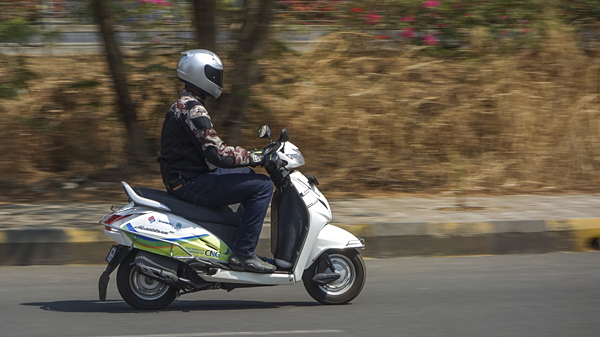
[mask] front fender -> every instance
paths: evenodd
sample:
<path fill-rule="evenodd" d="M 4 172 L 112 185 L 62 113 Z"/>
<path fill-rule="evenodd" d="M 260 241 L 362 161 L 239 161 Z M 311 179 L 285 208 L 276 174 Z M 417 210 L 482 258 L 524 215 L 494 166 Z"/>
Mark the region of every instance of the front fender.
<path fill-rule="evenodd" d="M 322 229 L 317 238 L 315 245 L 312 250 L 306 265 L 305 269 L 309 267 L 324 251 L 331 249 L 361 248 L 364 248 L 363 241 L 344 229 L 328 224 Z"/>

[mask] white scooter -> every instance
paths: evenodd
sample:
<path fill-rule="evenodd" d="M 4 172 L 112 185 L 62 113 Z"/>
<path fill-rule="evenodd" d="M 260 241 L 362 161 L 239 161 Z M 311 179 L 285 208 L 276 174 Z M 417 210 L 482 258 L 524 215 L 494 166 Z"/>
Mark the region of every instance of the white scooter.
<path fill-rule="evenodd" d="M 188 203 L 162 191 L 143 188 L 132 189 L 125 181 L 122 185 L 130 201 L 126 206 L 105 215 L 100 222 L 105 227 L 104 232 L 116 242 L 106 257 L 108 264 L 99 281 L 100 300 L 105 301 L 110 274 L 120 265 L 117 274 L 117 285 L 120 295 L 128 304 L 137 309 L 160 309 L 166 307 L 182 294 L 211 289 L 224 289 L 230 291 L 236 288 L 295 284 L 302 280 L 306 291 L 317 301 L 324 304 L 344 304 L 354 299 L 362 290 L 366 277 L 365 264 L 356 248 L 364 248 L 364 241 L 344 230 L 329 224 L 332 214 L 328 202 L 318 189 L 316 178 L 304 175 L 293 169 L 304 164 L 304 158 L 296 146 L 289 142 L 287 130 L 283 129 L 280 138 L 265 148 L 263 165 L 276 186 L 271 205 L 271 249 L 277 269 L 274 273 L 263 274 L 233 270 L 227 265 L 242 209 L 233 207 L 209 208 Z M 271 131 L 267 125 L 259 127 L 258 137 L 271 139 Z"/>

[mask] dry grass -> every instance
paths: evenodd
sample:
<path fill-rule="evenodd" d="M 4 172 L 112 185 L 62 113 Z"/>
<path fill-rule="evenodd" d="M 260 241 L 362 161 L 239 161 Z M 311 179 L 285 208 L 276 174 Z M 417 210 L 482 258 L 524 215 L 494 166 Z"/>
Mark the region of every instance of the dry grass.
<path fill-rule="evenodd" d="M 265 71 L 264 81 L 253 88 L 253 106 L 248 116 L 247 147 L 260 147 L 265 142 L 254 137 L 257 124 L 269 123 L 275 131 L 287 126 L 293 142 L 301 148 L 308 162 L 303 171 L 319 176 L 323 189 L 335 196 L 343 196 L 410 192 L 497 193 L 593 192 L 599 187 L 600 147 L 600 60 L 589 51 L 585 53 L 574 43 L 574 33 L 565 29 L 547 30 L 535 49 L 503 56 L 489 52 L 490 45 L 476 44 L 473 53 L 479 56 L 467 59 L 437 58 L 426 56 L 427 51 L 417 47 L 392 47 L 367 35 L 351 33 L 329 35 L 310 52 L 260 62 Z M 122 179 L 119 175 L 106 178 L 98 174 L 127 161 L 123 151 L 123 129 L 114 113 L 114 98 L 102 59 L 53 59 L 50 68 L 47 59 L 31 58 L 28 62 L 32 70 L 43 73 L 44 80 L 34 85 L 30 93 L 13 102 L 0 101 L 0 170 L 5 187 L 12 182 L 25 184 L 71 176 L 78 170 L 101 179 Z M 136 80 L 153 84 L 136 97 L 141 102 L 140 115 L 151 135 L 159 137 L 161 119 L 155 111 L 163 111 L 180 89 L 172 83 L 137 75 Z M 134 171 L 137 182 L 159 187 L 158 174 L 155 169 Z M 74 89 L 72 84 L 97 80 L 98 87 Z M 151 92 L 161 86 L 170 98 L 152 96 Z M 18 116 L 27 118 L 30 122 L 14 119 Z M 170 68 L 175 62 L 165 61 Z"/>
<path fill-rule="evenodd" d="M 133 180 L 140 184 L 153 175 L 158 176 L 157 168 L 134 165 L 127 165 L 128 160 L 125 154 L 125 130 L 116 113 L 115 96 L 112 90 L 112 81 L 101 57 L 27 57 L 26 61 L 28 68 L 40 75 L 41 79 L 32 81 L 28 92 L 15 99 L 0 101 L 0 191 L 0 201 L 29 200 L 77 200 L 82 196 L 89 200 L 102 189 L 113 189 L 120 194 L 118 182 L 124 179 Z M 154 106 L 162 102 L 161 97 L 146 100 L 143 96 L 151 92 L 154 85 L 165 85 L 165 81 L 153 80 L 145 87 L 149 89 L 136 96 L 143 119 L 149 132 L 160 133 L 160 125 L 154 113 Z M 86 189 L 64 190 L 64 183 L 83 178 L 87 179 Z M 151 178 L 148 184 L 153 187 L 160 187 L 159 179 Z M 178 92 L 173 87 L 173 97 Z M 107 182 L 116 184 L 103 184 Z"/>
<path fill-rule="evenodd" d="M 599 86 L 600 61 L 582 52 L 575 43 L 572 31 L 548 31 L 536 50 L 505 56 L 488 56 L 465 60 L 440 59 L 423 56 L 419 48 L 392 50 L 379 49 L 371 36 L 359 34 L 338 34 L 327 37 L 313 52 L 288 60 L 265 77 L 270 80 L 257 89 L 257 94 L 264 103 L 292 132 L 293 138 L 307 155 L 309 163 L 307 171 L 317 171 L 331 189 L 348 192 L 355 190 L 430 191 L 450 190 L 509 193 L 578 190 L 593 191 L 598 185 L 600 113 Z M 281 83 L 283 72 L 294 73 L 293 84 Z"/>
<path fill-rule="evenodd" d="M 35 179 L 44 172 L 59 172 L 79 169 L 84 170 L 94 166 L 106 164 L 107 156 L 99 156 L 98 153 L 121 153 L 123 132 L 115 127 L 113 107 L 114 102 L 110 88 L 110 78 L 100 74 L 104 73 L 101 63 L 83 63 L 71 58 L 36 58 L 27 59 L 28 67 L 42 76 L 42 80 L 35 80 L 28 93 L 23 94 L 16 99 L 0 101 L 3 112 L 0 124 L 3 140 L 0 144 L 0 150 L 3 155 L 0 164 L 3 177 L 28 178 Z M 85 86 L 87 81 L 89 88 L 77 88 L 78 84 Z M 94 82 L 98 84 L 88 84 Z"/>

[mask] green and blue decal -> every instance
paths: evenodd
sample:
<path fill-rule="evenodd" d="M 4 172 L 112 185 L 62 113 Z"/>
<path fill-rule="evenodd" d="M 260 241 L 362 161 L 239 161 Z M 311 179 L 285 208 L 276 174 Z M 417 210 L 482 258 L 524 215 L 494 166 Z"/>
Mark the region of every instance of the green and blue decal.
<path fill-rule="evenodd" d="M 165 238 L 159 240 L 146 236 L 131 225 L 131 223 L 127 223 L 121 227 L 127 230 L 126 235 L 135 244 L 136 248 L 161 255 L 170 256 L 190 256 L 186 252 L 179 247 L 180 246 L 184 248 L 195 257 L 214 259 L 221 261 L 226 262 L 231 254 L 229 247 L 218 238 L 209 234 L 192 235 L 184 237 L 172 238 Z"/>

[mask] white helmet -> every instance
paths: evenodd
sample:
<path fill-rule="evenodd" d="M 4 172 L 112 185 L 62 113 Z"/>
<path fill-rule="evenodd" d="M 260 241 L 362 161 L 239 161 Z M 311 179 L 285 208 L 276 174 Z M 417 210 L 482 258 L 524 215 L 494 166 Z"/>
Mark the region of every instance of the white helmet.
<path fill-rule="evenodd" d="M 178 78 L 185 83 L 190 84 L 206 95 L 217 99 L 221 95 L 223 83 L 223 64 L 219 57 L 214 53 L 210 51 L 201 49 L 196 49 L 183 52 L 178 64 L 177 73 Z"/>

